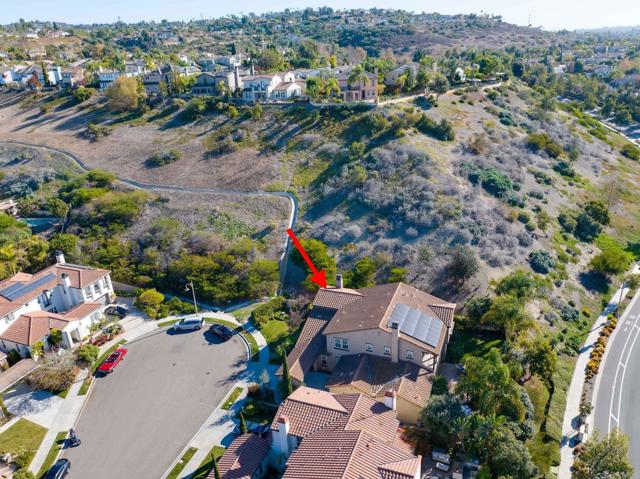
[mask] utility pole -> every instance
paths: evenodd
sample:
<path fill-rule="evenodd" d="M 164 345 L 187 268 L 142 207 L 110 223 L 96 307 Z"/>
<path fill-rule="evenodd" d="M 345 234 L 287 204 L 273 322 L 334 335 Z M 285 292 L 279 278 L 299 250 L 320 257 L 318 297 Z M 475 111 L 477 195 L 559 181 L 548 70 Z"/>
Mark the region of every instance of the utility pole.
<path fill-rule="evenodd" d="M 193 281 L 190 281 L 187 285 L 185 289 L 185 291 L 189 291 L 189 289 L 191 290 L 193 297 L 193 301 L 196 315 L 197 313 L 198 315 L 198 309 L 196 300 L 195 289 L 193 283 Z"/>

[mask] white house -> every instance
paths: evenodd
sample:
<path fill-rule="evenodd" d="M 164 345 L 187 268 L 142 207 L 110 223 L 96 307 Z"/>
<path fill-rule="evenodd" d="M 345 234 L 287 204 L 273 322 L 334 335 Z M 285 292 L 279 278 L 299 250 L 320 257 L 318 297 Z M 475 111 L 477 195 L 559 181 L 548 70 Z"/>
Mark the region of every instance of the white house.
<path fill-rule="evenodd" d="M 242 96 L 245 101 L 265 101 L 272 98 L 272 94 L 275 88 L 282 83 L 291 83 L 295 81 L 295 77 L 293 72 L 287 72 L 285 73 L 266 74 L 258 75 L 246 76 L 242 78 L 243 84 L 243 89 Z"/>
<path fill-rule="evenodd" d="M 7 352 L 15 350 L 24 356 L 30 354 L 35 343 L 42 342 L 46 349 L 49 345 L 47 339 L 52 329 L 59 329 L 62 333 L 62 347 L 72 347 L 89 334 L 90 327 L 101 320 L 103 310 L 112 301 L 114 294 L 109 271 L 101 269 L 66 263 L 63 254 L 57 253 L 55 264 L 35 274 L 18 273 L 0 283 L 0 350 Z"/>
<path fill-rule="evenodd" d="M 400 77 L 410 70 L 414 77 L 416 77 L 420 67 L 420 63 L 413 62 L 411 63 L 403 64 L 393 69 L 386 74 L 384 79 L 385 85 L 394 86 L 398 86 Z"/>
<path fill-rule="evenodd" d="M 274 88 L 272 93 L 271 98 L 275 100 L 281 100 L 293 98 L 298 98 L 304 95 L 306 90 L 306 86 L 305 82 L 299 81 L 295 81 L 293 82 L 283 82 L 279 84 Z"/>

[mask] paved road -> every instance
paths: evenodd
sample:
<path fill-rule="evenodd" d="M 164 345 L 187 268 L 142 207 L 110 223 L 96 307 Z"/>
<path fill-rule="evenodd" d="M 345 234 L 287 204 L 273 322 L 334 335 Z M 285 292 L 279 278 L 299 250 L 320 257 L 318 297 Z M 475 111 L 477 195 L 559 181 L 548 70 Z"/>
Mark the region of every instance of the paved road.
<path fill-rule="evenodd" d="M 176 334 L 160 330 L 128 344 L 129 353 L 112 375 L 97 379 L 86 407 L 79 419 L 76 430 L 83 443 L 80 447 L 66 450 L 64 456 L 72 461 L 72 471 L 68 479 L 107 479 L 120 478 L 159 479 L 228 392 L 246 366 L 247 355 L 245 347 L 240 338 L 236 336 L 226 343 L 221 343 L 207 332 L 198 331 Z"/>
<path fill-rule="evenodd" d="M 607 346 L 607 351 L 604 362 L 600 370 L 596 394 L 594 399 L 593 428 L 604 434 L 615 428 L 619 428 L 628 435 L 630 440 L 629 457 L 636 471 L 636 477 L 640 477 L 640 344 L 637 340 L 640 335 L 640 301 L 636 295 L 626 314 L 620 321 Z"/>

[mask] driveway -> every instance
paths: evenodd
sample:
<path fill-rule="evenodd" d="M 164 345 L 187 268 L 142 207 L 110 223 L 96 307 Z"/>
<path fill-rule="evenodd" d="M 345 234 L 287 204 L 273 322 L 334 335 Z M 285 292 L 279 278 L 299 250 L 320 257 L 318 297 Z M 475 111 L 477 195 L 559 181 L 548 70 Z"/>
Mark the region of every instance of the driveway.
<path fill-rule="evenodd" d="M 204 330 L 175 334 L 167 330 L 160 330 L 132 342 L 127 346 L 129 352 L 125 359 L 110 376 L 97 378 L 86 407 L 77 424 L 76 431 L 82 441 L 82 446 L 64 451 L 64 456 L 71 460 L 72 469 L 69 479 L 111 479 L 115 477 L 143 479 L 159 479 L 223 398 L 246 367 L 247 352 L 243 342 L 237 335 L 224 344 Z"/>

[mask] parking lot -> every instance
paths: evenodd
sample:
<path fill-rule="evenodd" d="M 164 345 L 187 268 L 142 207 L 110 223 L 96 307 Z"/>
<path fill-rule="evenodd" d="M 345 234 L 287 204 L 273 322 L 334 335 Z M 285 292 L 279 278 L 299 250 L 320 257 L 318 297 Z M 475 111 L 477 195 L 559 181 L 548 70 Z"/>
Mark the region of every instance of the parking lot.
<path fill-rule="evenodd" d="M 64 456 L 71 460 L 71 472 L 68 477 L 76 479 L 111 479 L 115 477 L 143 479 L 159 479 L 226 394 L 246 367 L 247 354 L 244 343 L 237 335 L 223 344 L 204 329 L 200 331 L 177 333 L 161 330 L 127 344 L 128 354 L 111 375 L 97 378 L 86 407 L 79 419 L 76 431 L 82 442 L 81 446 L 65 451 Z"/>

